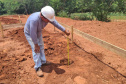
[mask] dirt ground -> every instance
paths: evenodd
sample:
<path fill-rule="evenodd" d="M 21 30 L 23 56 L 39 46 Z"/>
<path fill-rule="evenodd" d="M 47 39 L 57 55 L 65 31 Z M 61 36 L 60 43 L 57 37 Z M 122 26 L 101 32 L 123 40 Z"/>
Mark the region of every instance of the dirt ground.
<path fill-rule="evenodd" d="M 65 58 L 67 58 L 67 41 L 66 37 L 63 32 L 59 31 L 57 28 L 55 32 L 54 31 L 54 26 L 49 23 L 42 32 L 44 42 L 44 46 L 46 57 L 48 61 L 52 62 L 52 64 L 46 66 L 42 66 L 42 69 L 44 73 L 44 77 L 40 78 L 39 76 L 38 78 L 34 69 L 34 62 L 32 56 L 32 52 L 30 47 L 24 36 L 23 27 L 18 29 L 14 28 L 4 30 L 4 37 L 3 39 L 0 35 L 0 84 L 126 84 L 126 58 L 122 57 L 103 48 L 83 38 L 76 35 L 74 35 L 74 42 L 69 45 L 70 49 L 69 52 L 70 56 L 70 60 L 74 62 L 70 65 L 63 65 L 60 61 Z M 74 28 L 76 28 L 84 32 L 94 36 L 110 43 L 120 47 L 121 48 L 126 49 L 126 43 L 125 45 L 126 39 L 126 22 L 111 22 L 89 21 L 84 21 L 74 20 L 67 18 L 56 17 L 57 21 L 61 22 L 70 26 L 74 25 Z M 13 24 L 20 23 L 19 19 L 18 21 L 18 16 L 14 15 L 16 16 L 0 17 L 0 21 L 4 24 Z M 24 15 L 20 17 L 22 22 L 25 23 L 28 16 Z"/>

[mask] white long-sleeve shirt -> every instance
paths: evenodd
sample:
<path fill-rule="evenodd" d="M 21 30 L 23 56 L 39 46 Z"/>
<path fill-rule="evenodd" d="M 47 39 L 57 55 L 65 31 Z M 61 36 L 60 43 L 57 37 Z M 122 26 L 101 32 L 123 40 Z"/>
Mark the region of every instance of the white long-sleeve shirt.
<path fill-rule="evenodd" d="M 34 43 L 35 44 L 37 44 L 37 38 L 40 37 L 40 36 L 42 32 L 42 29 L 49 23 L 44 22 L 41 18 L 40 16 L 40 12 L 36 12 L 32 14 L 31 14 L 27 20 L 27 21 L 24 28 L 24 32 L 29 34 L 31 36 L 32 40 Z M 56 27 L 62 31 L 65 31 L 65 28 L 62 26 L 55 20 L 56 21 L 50 22 L 52 24 Z"/>

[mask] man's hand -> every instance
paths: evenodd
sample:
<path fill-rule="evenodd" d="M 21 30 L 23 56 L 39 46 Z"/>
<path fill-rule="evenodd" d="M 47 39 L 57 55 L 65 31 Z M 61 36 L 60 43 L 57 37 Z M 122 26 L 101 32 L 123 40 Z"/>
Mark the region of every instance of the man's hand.
<path fill-rule="evenodd" d="M 65 30 L 64 32 L 68 37 L 70 34 L 71 33 L 67 30 Z"/>
<path fill-rule="evenodd" d="M 40 53 L 40 46 L 39 48 L 38 44 L 35 44 L 35 53 Z"/>

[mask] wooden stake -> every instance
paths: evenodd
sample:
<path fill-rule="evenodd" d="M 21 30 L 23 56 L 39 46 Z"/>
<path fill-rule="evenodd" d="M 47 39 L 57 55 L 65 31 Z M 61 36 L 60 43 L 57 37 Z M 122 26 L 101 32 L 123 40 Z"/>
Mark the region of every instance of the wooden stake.
<path fill-rule="evenodd" d="M 18 15 L 20 23 L 22 23 L 20 19 L 20 15 Z"/>
<path fill-rule="evenodd" d="M 0 23 L 0 27 L 2 38 L 4 38 L 3 29 L 2 24 L 1 26 L 1 21 Z"/>
<path fill-rule="evenodd" d="M 54 33 L 55 31 L 55 25 L 54 27 Z"/>
<path fill-rule="evenodd" d="M 11 18 L 12 19 L 13 19 L 12 15 Z"/>
<path fill-rule="evenodd" d="M 71 40 L 73 44 L 73 25 L 71 28 Z"/>
<path fill-rule="evenodd" d="M 27 18 L 27 15 L 24 16 Z"/>
<path fill-rule="evenodd" d="M 68 58 L 68 66 L 69 64 L 69 39 L 67 35 L 67 46 Z"/>

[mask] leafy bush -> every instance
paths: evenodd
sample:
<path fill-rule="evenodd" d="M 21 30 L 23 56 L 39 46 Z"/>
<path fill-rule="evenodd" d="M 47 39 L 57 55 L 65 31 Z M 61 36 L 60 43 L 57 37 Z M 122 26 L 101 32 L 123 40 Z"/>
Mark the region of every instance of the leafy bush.
<path fill-rule="evenodd" d="M 92 15 L 92 13 L 72 13 L 70 16 L 71 19 L 80 20 L 93 20 L 94 18 Z"/>
<path fill-rule="evenodd" d="M 58 11 L 58 16 L 63 17 L 69 17 L 67 12 L 63 10 L 59 12 Z"/>
<path fill-rule="evenodd" d="M 106 1 L 102 0 L 95 0 L 95 3 L 94 3 L 92 11 L 94 16 L 95 16 L 97 20 L 102 21 L 106 21 L 106 22 L 110 20 L 108 20 L 108 16 L 109 10 L 108 12 L 110 3 Z"/>
<path fill-rule="evenodd" d="M 93 13 L 97 20 L 101 21 L 110 22 L 110 17 L 108 16 L 108 12 L 103 10 L 101 11 L 93 11 Z"/>

